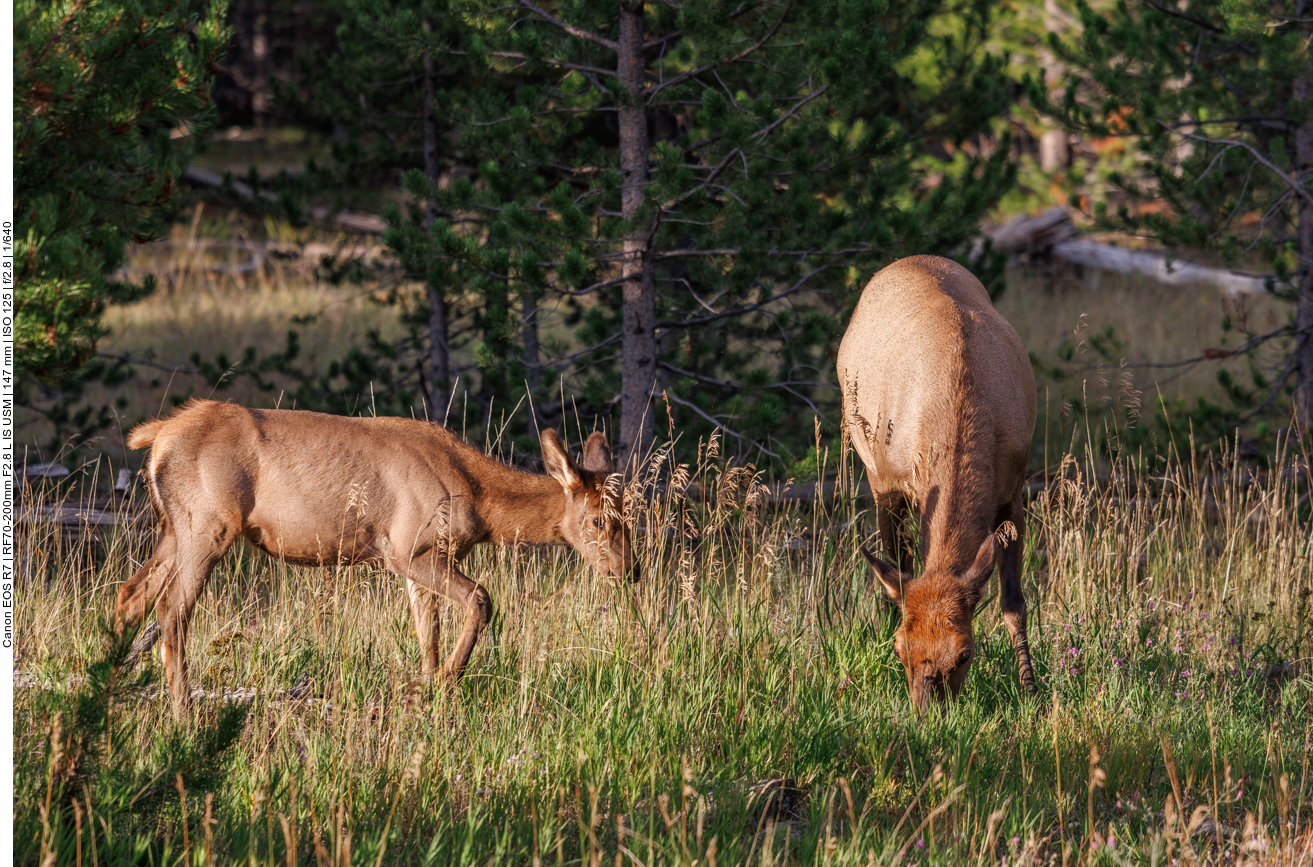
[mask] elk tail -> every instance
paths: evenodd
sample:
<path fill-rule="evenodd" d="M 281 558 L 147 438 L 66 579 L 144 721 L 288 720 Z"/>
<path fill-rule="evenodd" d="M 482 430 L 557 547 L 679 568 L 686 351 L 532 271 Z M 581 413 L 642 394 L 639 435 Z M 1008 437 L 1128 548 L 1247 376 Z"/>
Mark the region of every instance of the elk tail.
<path fill-rule="evenodd" d="M 139 449 L 146 448 L 152 445 L 165 423 L 164 419 L 157 419 L 137 425 L 129 432 L 126 442 L 127 446 L 132 449 Z"/>

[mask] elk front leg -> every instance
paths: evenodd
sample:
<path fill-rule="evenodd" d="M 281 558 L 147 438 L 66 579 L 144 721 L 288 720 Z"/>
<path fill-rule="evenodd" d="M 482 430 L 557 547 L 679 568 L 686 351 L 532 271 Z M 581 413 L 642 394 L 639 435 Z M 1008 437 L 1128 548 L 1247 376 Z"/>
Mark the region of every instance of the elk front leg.
<path fill-rule="evenodd" d="M 147 612 L 153 608 L 166 589 L 173 574 L 177 549 L 176 539 L 170 529 L 166 526 L 154 552 L 138 571 L 120 586 L 117 595 L 114 619 L 116 633 L 121 635 L 125 629 L 133 628 L 140 624 Z"/>
<path fill-rule="evenodd" d="M 1008 520 L 1016 527 L 1017 538 L 1008 542 L 1001 559 L 1000 572 L 1000 603 L 1004 622 L 1010 634 L 1018 664 L 1021 686 L 1026 693 L 1032 695 L 1036 692 L 1028 642 L 1025 599 L 1022 590 L 1021 574 L 1024 551 L 1025 513 L 1020 489 L 1011 504 L 1000 511 L 998 525 Z"/>
<path fill-rule="evenodd" d="M 438 616 L 438 597 L 412 578 L 407 577 L 407 589 L 410 601 L 415 630 L 420 644 L 422 673 L 424 680 L 430 680 L 436 675 L 438 667 L 438 642 L 440 627 Z"/>
<path fill-rule="evenodd" d="M 875 479 L 868 474 L 875 501 L 875 514 L 880 547 L 884 552 L 900 570 L 911 571 L 914 562 L 910 536 L 902 525 L 906 517 L 906 504 L 904 496 L 900 492 L 875 493 Z"/>
<path fill-rule="evenodd" d="M 492 618 L 492 601 L 486 589 L 462 573 L 445 553 L 431 551 L 412 559 L 407 576 L 430 592 L 440 594 L 465 608 L 467 613 L 464 625 L 455 647 L 443 668 L 444 675 L 452 685 L 460 678 L 481 632 Z"/>
<path fill-rule="evenodd" d="M 195 538 L 179 542 L 176 577 L 156 604 L 156 614 L 162 625 L 161 636 L 162 647 L 161 652 L 168 686 L 172 697 L 175 715 L 179 719 L 185 718 L 190 710 L 191 698 L 187 675 L 186 644 L 190 621 L 197 598 L 204 587 L 214 567 L 236 538 L 230 527 L 221 527 L 205 541 Z"/>

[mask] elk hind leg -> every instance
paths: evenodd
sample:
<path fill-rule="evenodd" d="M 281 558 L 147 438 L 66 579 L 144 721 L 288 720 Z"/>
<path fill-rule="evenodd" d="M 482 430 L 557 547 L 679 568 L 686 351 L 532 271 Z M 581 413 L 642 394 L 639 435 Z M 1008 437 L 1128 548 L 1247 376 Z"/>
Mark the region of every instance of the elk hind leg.
<path fill-rule="evenodd" d="M 175 715 L 182 719 L 189 710 L 191 696 L 187 678 L 186 642 L 194 606 L 215 565 L 236 539 L 238 523 L 227 522 L 220 525 L 211 533 L 205 535 L 195 534 L 189 539 L 179 542 L 175 579 L 156 604 L 157 615 L 162 625 L 161 650 L 167 682 L 173 701 Z"/>
<path fill-rule="evenodd" d="M 1016 529 L 1017 539 L 1009 540 L 1001 558 L 1000 571 L 1000 605 L 1004 622 L 1010 634 L 1018 664 L 1021 685 L 1024 692 L 1032 695 L 1036 692 L 1027 633 L 1026 605 L 1022 589 L 1022 567 L 1025 543 L 1025 516 L 1021 493 L 1019 489 L 1012 503 L 1000 510 L 997 523 L 1001 525 L 1005 521 L 1010 521 Z"/>
<path fill-rule="evenodd" d="M 439 598 L 414 579 L 408 576 L 406 580 L 416 634 L 420 644 L 421 651 L 422 675 L 425 680 L 430 680 L 435 677 L 438 669 L 438 642 L 440 631 L 438 612 Z"/>

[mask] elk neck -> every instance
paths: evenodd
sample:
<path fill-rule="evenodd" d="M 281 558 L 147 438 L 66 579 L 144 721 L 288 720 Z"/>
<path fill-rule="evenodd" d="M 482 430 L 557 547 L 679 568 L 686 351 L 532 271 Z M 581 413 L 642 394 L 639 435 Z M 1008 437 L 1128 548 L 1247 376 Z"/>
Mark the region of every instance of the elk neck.
<path fill-rule="evenodd" d="M 925 571 L 945 571 L 959 575 L 971 566 L 985 537 L 996 529 L 994 525 L 998 513 L 995 482 L 995 434 L 969 396 L 971 376 L 967 370 L 952 396 L 949 417 L 954 421 L 943 445 L 943 456 L 930 467 L 925 499 L 920 505 L 923 517 L 922 531 L 925 554 Z"/>
<path fill-rule="evenodd" d="M 491 541 L 498 544 L 565 545 L 558 529 L 565 513 L 565 493 L 560 483 L 550 476 L 525 473 L 489 460 L 492 465 L 480 474 L 480 496 L 476 497 L 476 509 Z"/>

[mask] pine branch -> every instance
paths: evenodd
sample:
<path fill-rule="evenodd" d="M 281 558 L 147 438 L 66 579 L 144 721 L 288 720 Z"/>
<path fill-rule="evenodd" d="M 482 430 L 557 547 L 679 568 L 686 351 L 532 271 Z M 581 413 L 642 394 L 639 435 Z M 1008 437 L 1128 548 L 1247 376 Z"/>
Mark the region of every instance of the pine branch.
<path fill-rule="evenodd" d="M 1145 0 L 1146 4 L 1164 14 L 1177 19 L 1184 21 L 1209 32 L 1220 35 L 1225 35 L 1226 31 L 1206 22 L 1188 15 L 1175 9 L 1161 5 L 1150 0 Z"/>
<path fill-rule="evenodd" d="M 807 104 L 823 95 L 829 88 L 828 84 L 804 98 L 792 109 L 787 113 L 766 127 L 753 134 L 752 139 L 763 139 L 782 124 L 793 117 Z"/>
<path fill-rule="evenodd" d="M 1276 399 L 1292 374 L 1296 373 L 1298 357 L 1292 353 L 1285 367 L 1265 399 L 1251 411 L 1238 420 L 1237 424 L 1238 428 L 1269 407 Z"/>
<path fill-rule="evenodd" d="M 537 59 L 550 65 L 594 75 L 616 76 L 616 70 L 597 67 L 574 63 L 549 57 L 539 58 L 532 58 L 522 52 L 510 51 L 489 51 L 489 56 L 523 60 L 527 62 Z"/>
<path fill-rule="evenodd" d="M 678 206 L 700 192 L 711 187 L 715 181 L 735 156 L 742 156 L 742 149 L 735 147 L 724 158 L 699 185 L 659 205 L 659 210 L 669 210 Z M 786 121 L 796 116 L 803 107 L 826 92 L 829 88 L 828 84 L 819 90 L 802 99 L 794 108 L 770 124 L 754 133 L 750 138 L 756 140 L 762 140 Z M 721 188 L 726 194 L 736 198 L 732 192 Z M 699 147 L 712 140 L 709 139 L 697 145 Z M 693 147 L 684 152 L 691 152 Z"/>

